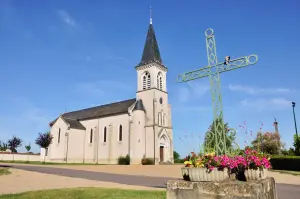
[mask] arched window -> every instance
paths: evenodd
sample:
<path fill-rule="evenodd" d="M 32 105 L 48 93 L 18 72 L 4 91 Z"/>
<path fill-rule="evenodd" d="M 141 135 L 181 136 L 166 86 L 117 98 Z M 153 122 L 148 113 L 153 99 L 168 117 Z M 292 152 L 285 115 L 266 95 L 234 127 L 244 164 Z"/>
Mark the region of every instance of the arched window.
<path fill-rule="evenodd" d="M 151 88 L 151 82 L 150 73 L 149 72 L 145 72 L 144 76 L 143 77 L 143 89 L 147 89 Z"/>
<path fill-rule="evenodd" d="M 122 125 L 120 125 L 119 128 L 119 141 L 122 141 Z"/>
<path fill-rule="evenodd" d="M 106 142 L 107 136 L 107 129 L 108 128 L 104 127 L 104 142 Z"/>
<path fill-rule="evenodd" d="M 157 76 L 157 88 L 160 90 L 162 90 L 162 74 L 160 71 Z"/>
<path fill-rule="evenodd" d="M 93 141 L 93 129 L 91 129 L 90 134 L 90 143 L 94 142 Z"/>
<path fill-rule="evenodd" d="M 58 134 L 58 143 L 60 143 L 60 139 L 61 129 L 59 127 Z"/>
<path fill-rule="evenodd" d="M 147 89 L 146 88 L 146 76 L 143 76 L 143 90 Z"/>

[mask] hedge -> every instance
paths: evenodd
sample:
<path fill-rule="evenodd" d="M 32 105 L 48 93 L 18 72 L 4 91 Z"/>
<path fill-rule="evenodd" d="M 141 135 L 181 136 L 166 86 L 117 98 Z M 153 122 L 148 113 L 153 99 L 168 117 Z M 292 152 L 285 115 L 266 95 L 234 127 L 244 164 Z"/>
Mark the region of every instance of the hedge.
<path fill-rule="evenodd" d="M 179 164 L 184 163 L 184 159 L 176 159 L 175 158 L 174 163 L 178 163 L 176 164 L 181 163 Z"/>
<path fill-rule="evenodd" d="M 270 160 L 271 166 L 272 164 L 272 169 L 277 170 L 287 170 L 296 171 L 300 171 L 300 156 L 273 156 Z"/>

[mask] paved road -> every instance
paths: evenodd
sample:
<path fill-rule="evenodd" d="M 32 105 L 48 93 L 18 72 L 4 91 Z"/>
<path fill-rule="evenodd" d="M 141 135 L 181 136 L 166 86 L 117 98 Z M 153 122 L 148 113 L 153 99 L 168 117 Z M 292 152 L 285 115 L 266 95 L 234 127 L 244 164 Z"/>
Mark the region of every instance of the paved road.
<path fill-rule="evenodd" d="M 13 165 L 6 165 L 13 168 L 42 173 L 52 174 L 56 175 L 93 180 L 100 181 L 113 182 L 122 184 L 133 185 L 145 186 L 150 187 L 165 188 L 167 181 L 172 179 L 173 178 L 160 177 L 139 176 L 129 175 L 115 174 L 99 172 L 87 171 L 69 169 L 49 167 L 37 166 Z M 280 184 L 277 183 L 277 190 L 279 199 L 300 199 L 300 186 L 296 185 Z M 2 166 L 4 165 L 0 165 L 0 167 Z"/>

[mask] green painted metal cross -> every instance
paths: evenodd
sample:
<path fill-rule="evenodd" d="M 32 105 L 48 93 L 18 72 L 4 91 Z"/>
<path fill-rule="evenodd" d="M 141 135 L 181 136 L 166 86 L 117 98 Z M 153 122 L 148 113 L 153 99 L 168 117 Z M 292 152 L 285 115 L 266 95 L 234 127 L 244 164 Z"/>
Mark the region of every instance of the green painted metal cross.
<path fill-rule="evenodd" d="M 210 28 L 205 31 L 206 41 L 206 45 L 208 61 L 208 66 L 192 71 L 179 75 L 177 79 L 178 82 L 185 82 L 209 76 L 210 79 L 211 91 L 213 105 L 214 127 L 214 131 L 208 135 L 213 136 L 209 139 L 215 141 L 215 151 L 218 155 L 227 153 L 226 139 L 228 139 L 226 135 L 226 130 L 224 127 L 223 113 L 221 92 L 220 83 L 220 73 L 240 68 L 251 65 L 256 64 L 258 60 L 258 55 L 252 55 L 241 57 L 236 59 L 230 60 L 230 57 L 226 57 L 225 62 L 218 62 L 216 51 L 216 44 L 215 42 L 214 31 Z M 218 120 L 220 122 L 214 122 Z"/>

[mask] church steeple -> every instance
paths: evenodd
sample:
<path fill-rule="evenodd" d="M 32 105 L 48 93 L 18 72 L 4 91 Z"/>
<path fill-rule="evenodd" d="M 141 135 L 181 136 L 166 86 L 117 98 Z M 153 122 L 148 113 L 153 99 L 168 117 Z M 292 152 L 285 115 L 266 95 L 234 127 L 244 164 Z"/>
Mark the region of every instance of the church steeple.
<path fill-rule="evenodd" d="M 163 67 L 163 65 L 156 37 L 154 29 L 152 22 L 151 6 L 150 9 L 150 22 L 147 35 L 141 60 L 137 67 L 140 66 L 150 63 L 154 63 L 153 62 L 161 64 Z"/>

